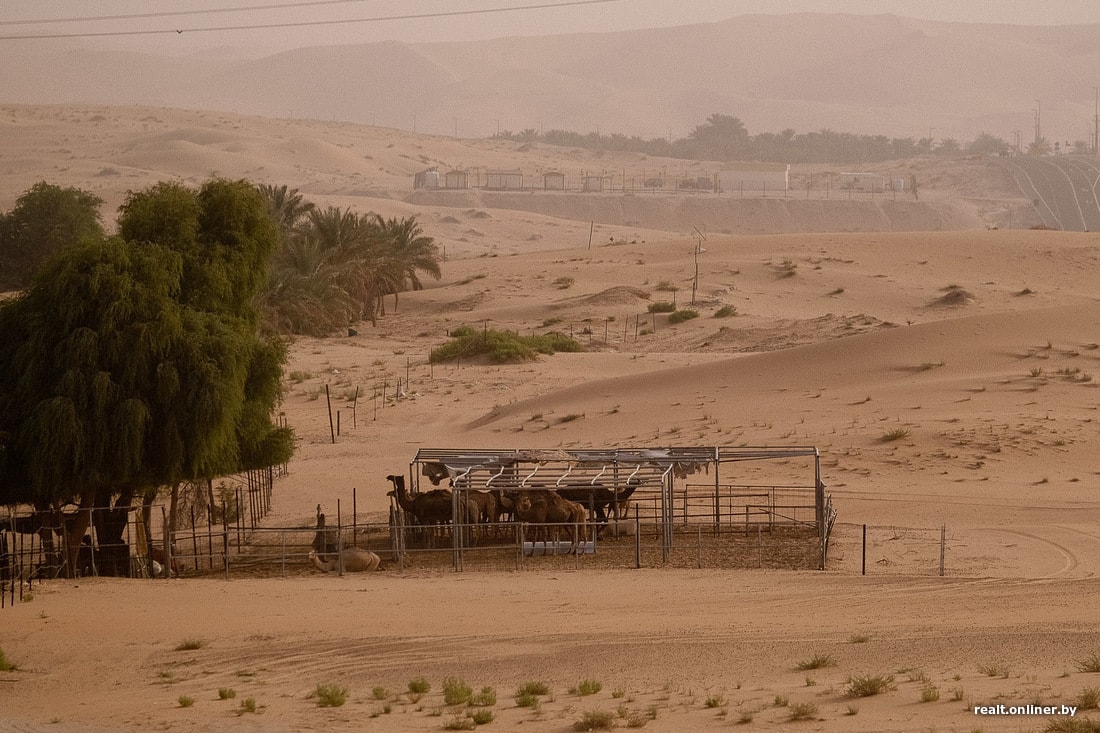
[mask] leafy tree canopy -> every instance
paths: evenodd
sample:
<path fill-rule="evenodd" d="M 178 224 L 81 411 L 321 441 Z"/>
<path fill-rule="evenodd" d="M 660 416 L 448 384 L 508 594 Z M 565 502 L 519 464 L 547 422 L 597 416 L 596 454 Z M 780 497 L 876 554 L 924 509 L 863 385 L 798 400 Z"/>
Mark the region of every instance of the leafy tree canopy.
<path fill-rule="evenodd" d="M 0 291 L 25 288 L 34 273 L 44 261 L 60 252 L 64 248 L 86 239 L 103 237 L 98 208 L 103 202 L 98 197 L 75 188 L 63 188 L 40 181 L 18 199 L 12 211 L 0 215 Z"/>
<path fill-rule="evenodd" d="M 279 242 L 261 195 L 249 183 L 213 180 L 196 191 L 165 183 L 131 195 L 122 208 L 119 237 L 96 239 L 65 248 L 42 268 L 24 294 L 0 305 L 0 438 L 5 453 L 0 483 L 0 503 L 79 501 L 86 506 L 102 505 L 123 488 L 163 486 L 287 460 L 291 450 L 290 432 L 273 426 L 270 415 L 277 401 L 285 346 L 258 333 L 255 301 L 266 279 L 267 263 Z"/>

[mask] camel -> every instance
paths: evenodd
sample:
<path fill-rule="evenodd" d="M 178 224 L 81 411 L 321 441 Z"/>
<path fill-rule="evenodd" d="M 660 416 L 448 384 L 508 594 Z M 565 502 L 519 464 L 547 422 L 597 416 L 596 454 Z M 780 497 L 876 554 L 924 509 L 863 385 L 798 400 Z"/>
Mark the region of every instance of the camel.
<path fill-rule="evenodd" d="M 321 505 L 318 503 L 316 513 L 316 530 L 314 538 L 311 544 L 313 550 L 323 555 L 335 551 L 338 543 L 338 530 L 335 528 L 326 528 L 326 520 L 325 516 L 321 511 Z"/>
<path fill-rule="evenodd" d="M 515 515 L 517 520 L 534 526 L 533 542 L 537 542 L 540 535 L 543 542 L 543 554 L 546 554 L 547 539 L 552 539 L 556 548 L 562 524 L 570 537 L 570 551 L 566 554 L 580 554 L 582 550 L 581 543 L 587 542 L 586 509 L 578 503 L 566 499 L 553 491 L 543 492 L 526 492 L 515 499 Z"/>
<path fill-rule="evenodd" d="M 357 572 L 374 571 L 380 568 L 381 558 L 375 553 L 357 548 L 348 548 L 341 551 L 338 556 L 334 553 L 322 559 L 317 552 L 311 550 L 308 555 L 309 559 L 315 567 L 324 572 L 332 572 L 338 570 L 342 559 L 344 572 Z"/>
<path fill-rule="evenodd" d="M 608 521 L 609 514 L 613 514 L 617 518 L 626 512 L 623 506 L 640 485 L 629 481 L 625 486 L 615 489 L 599 484 L 568 485 L 556 488 L 557 493 L 566 499 L 579 503 L 587 509 L 591 509 L 590 521 L 604 523 Z"/>
<path fill-rule="evenodd" d="M 390 475 L 386 477 L 393 484 L 394 489 L 386 494 L 394 498 L 402 510 L 414 517 L 418 524 L 437 527 L 451 522 L 454 514 L 452 493 L 447 490 L 439 489 L 413 494 L 407 492 L 403 476 Z M 480 511 L 477 504 L 471 499 L 459 500 L 459 520 L 463 522 L 475 521 Z"/>

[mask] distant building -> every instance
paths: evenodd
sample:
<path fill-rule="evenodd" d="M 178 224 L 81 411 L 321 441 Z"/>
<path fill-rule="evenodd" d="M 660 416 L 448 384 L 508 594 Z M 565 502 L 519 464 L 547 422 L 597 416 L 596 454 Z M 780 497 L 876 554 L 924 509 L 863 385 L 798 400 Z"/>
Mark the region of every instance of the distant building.
<path fill-rule="evenodd" d="M 746 190 L 755 191 L 786 191 L 789 187 L 789 164 L 745 163 L 739 163 L 719 171 L 716 177 L 717 188 L 718 192 L 728 193 Z"/>
<path fill-rule="evenodd" d="M 839 188 L 842 190 L 851 190 L 864 192 L 879 193 L 885 191 L 886 181 L 886 177 L 880 174 L 866 173 L 841 173 L 839 176 Z"/>
<path fill-rule="evenodd" d="M 490 170 L 486 171 L 486 182 L 484 188 L 492 190 L 523 190 L 523 177 L 522 170 Z"/>
<path fill-rule="evenodd" d="M 447 172 L 444 176 L 443 183 L 444 188 L 451 189 L 465 189 L 469 188 L 469 175 L 467 171 L 455 169 Z"/>
<path fill-rule="evenodd" d="M 565 190 L 565 177 L 564 173 L 557 171 L 548 171 L 543 174 L 544 186 L 544 190 Z"/>
<path fill-rule="evenodd" d="M 429 169 L 419 172 L 414 175 L 414 189 L 426 188 L 431 189 L 438 189 L 440 186 L 440 174 L 434 169 Z"/>

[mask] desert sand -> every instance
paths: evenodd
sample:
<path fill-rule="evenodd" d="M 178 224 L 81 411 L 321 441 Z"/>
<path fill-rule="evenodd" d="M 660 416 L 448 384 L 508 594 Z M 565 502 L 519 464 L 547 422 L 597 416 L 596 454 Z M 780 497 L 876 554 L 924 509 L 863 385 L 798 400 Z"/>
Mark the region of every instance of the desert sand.
<path fill-rule="evenodd" d="M 395 312 L 355 335 L 294 341 L 282 408 L 300 440 L 288 475 L 278 480 L 267 526 L 310 527 L 318 503 L 330 508 L 357 489 L 360 511 L 381 520 L 388 509 L 386 474 L 403 472 L 419 447 L 557 447 L 798 444 L 817 446 L 839 517 L 826 570 L 602 570 L 571 560 L 496 572 L 403 571 L 385 557 L 381 573 L 336 577 L 300 567 L 284 578 L 53 581 L 34 586 L 32 598 L 0 611 L 0 647 L 18 669 L 0 674 L 0 731 L 232 730 L 442 730 L 456 718 L 440 692 L 447 676 L 497 691 L 490 730 L 565 731 L 589 711 L 609 711 L 623 728 L 633 718 L 650 730 L 1039 731 L 1050 716 L 975 716 L 979 705 L 1074 705 L 1100 678 L 1078 667 L 1099 653 L 1100 467 L 1095 450 L 1100 362 L 1099 235 L 985 228 L 976 206 L 972 228 L 949 231 L 869 231 L 871 223 L 853 217 L 846 232 L 746 235 L 711 227 L 704 242 L 686 230 L 607 224 L 589 249 L 586 212 L 569 219 L 504 208 L 418 204 L 383 193 L 357 194 L 337 173 L 297 175 L 283 153 L 257 147 L 249 164 L 193 163 L 197 144 L 149 146 L 125 169 L 83 122 L 101 111 L 69 107 L 66 124 L 53 108 L 18 108 L 8 114 L 10 132 L 47 117 L 69 141 L 66 165 L 39 136 L 25 135 L 2 179 L 5 206 L 36 180 L 103 184 L 99 194 L 116 206 L 126 189 L 167 177 L 198 181 L 213 170 L 297 186 L 317 201 L 422 218 L 429 235 L 449 215 L 445 276 L 422 291 L 402 294 Z M 541 332 L 549 319 L 581 336 L 590 350 L 517 365 L 426 365 L 428 351 L 461 324 Z M 322 389 L 374 391 L 401 378 L 406 392 L 331 441 Z M 699 247 L 696 319 L 636 337 L 625 325 L 656 299 L 690 300 Z M 414 170 L 435 140 L 379 130 L 387 152 Z M 851 676 L 894 675 L 893 690 L 865 699 L 846 695 Z M 970 195 L 992 208 L 1016 204 L 970 168 Z M 323 709 L 310 694 L 324 682 L 347 687 L 346 705 Z M 515 689 L 537 679 L 551 688 L 537 708 L 516 706 Z M 433 686 L 418 702 L 402 692 L 421 675 Z M 868 525 L 868 572 L 861 576 L 861 526 Z M 570 693 L 583 679 L 603 684 L 593 696 Z M 946 532 L 945 576 L 938 576 L 940 528 Z M 139 128 L 142 114 L 104 108 Z M 799 670 L 816 656 L 829 656 L 835 665 Z M 944 190 L 935 200 L 964 199 L 968 193 Z M 457 239 L 473 227 L 485 236 Z M 499 148 L 497 155 L 538 155 Z"/>

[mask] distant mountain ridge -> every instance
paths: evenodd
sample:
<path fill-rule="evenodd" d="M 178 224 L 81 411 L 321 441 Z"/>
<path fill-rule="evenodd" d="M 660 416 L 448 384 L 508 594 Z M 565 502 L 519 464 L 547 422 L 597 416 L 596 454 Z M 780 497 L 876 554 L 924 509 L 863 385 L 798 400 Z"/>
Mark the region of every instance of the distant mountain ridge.
<path fill-rule="evenodd" d="M 459 137 L 484 137 L 500 130 L 554 128 L 657 137 L 683 137 L 715 111 L 741 118 L 750 132 L 828 129 L 900 137 L 953 137 L 966 142 L 984 131 L 1011 141 L 1016 130 L 1029 142 L 1039 107 L 1043 135 L 1052 141 L 1092 140 L 1094 70 L 1100 67 L 1100 25 L 1045 27 L 943 23 L 883 15 L 796 14 L 742 16 L 721 22 L 625 32 L 501 38 L 487 41 L 419 44 L 394 42 L 301 48 L 248 61 L 230 61 L 225 53 L 201 57 L 53 47 L 37 42 L 14 42 L 0 49 L 0 102 L 148 104 L 271 116 L 342 120 Z"/>

